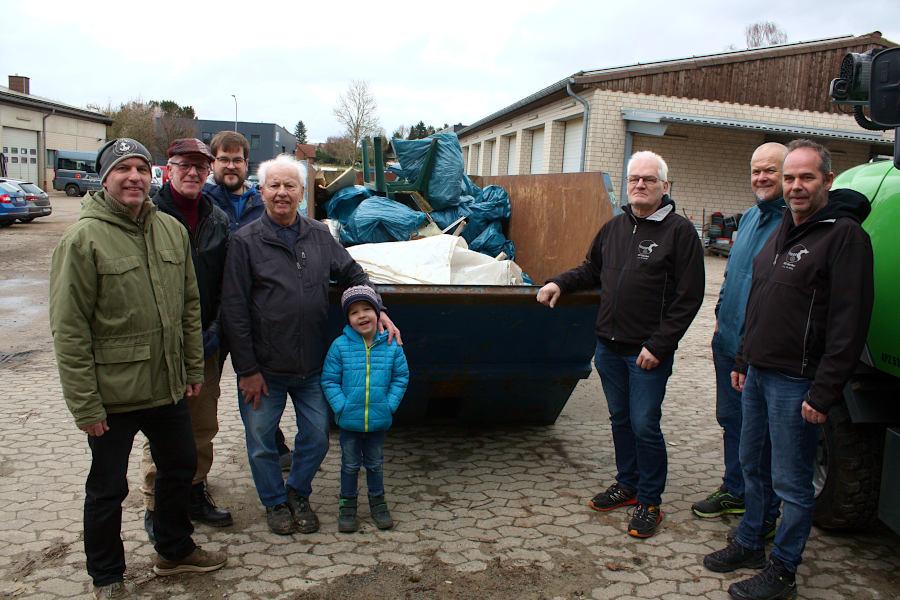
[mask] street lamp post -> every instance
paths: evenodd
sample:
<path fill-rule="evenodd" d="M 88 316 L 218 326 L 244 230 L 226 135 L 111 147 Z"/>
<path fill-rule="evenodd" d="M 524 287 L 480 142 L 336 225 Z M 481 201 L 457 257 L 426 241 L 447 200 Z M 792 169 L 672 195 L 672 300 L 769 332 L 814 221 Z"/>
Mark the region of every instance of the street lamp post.
<path fill-rule="evenodd" d="M 234 100 L 235 106 L 235 113 L 234 128 L 235 133 L 239 130 L 237 125 L 238 121 L 237 112 L 237 99 L 235 94 L 231 94 Z"/>

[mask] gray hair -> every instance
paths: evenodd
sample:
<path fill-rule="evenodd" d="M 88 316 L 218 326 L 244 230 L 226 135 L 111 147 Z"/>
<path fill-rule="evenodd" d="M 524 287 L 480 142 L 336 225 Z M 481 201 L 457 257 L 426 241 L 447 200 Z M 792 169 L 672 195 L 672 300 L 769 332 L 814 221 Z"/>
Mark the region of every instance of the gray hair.
<path fill-rule="evenodd" d="M 288 154 L 280 154 L 274 158 L 261 163 L 258 169 L 257 174 L 260 188 L 264 187 L 266 180 L 266 176 L 270 168 L 277 166 L 286 166 L 294 168 L 297 173 L 298 179 L 303 187 L 306 188 L 307 178 L 307 165 Z"/>
<path fill-rule="evenodd" d="M 818 154 L 820 160 L 819 169 L 822 174 L 826 176 L 832 171 L 832 163 L 830 151 L 822 145 L 808 139 L 797 139 L 790 142 L 787 147 L 787 153 L 803 148 L 807 148 L 812 150 Z"/>
<path fill-rule="evenodd" d="M 633 162 L 637 159 L 651 158 L 658 162 L 658 176 L 660 180 L 664 182 L 668 181 L 667 177 L 668 171 L 668 166 L 661 156 L 651 151 L 640 151 L 634 153 L 629 160 L 627 166 L 627 174 L 630 174 Z"/>

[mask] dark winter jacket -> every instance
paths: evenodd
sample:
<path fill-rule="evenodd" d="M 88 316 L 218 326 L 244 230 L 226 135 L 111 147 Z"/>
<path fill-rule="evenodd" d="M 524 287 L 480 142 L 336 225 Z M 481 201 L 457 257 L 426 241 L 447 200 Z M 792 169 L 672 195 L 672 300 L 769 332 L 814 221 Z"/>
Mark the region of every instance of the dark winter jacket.
<path fill-rule="evenodd" d="M 250 186 L 240 197 L 245 201 L 240 215 L 236 214 L 235 207 L 231 193 L 228 189 L 221 185 L 206 183 L 203 188 L 203 193 L 209 196 L 220 209 L 227 215 L 230 229 L 232 232 L 258 219 L 265 211 L 264 203 L 257 186 Z"/>
<path fill-rule="evenodd" d="M 275 224 L 265 215 L 237 231 L 232 236 L 227 262 L 222 307 L 225 333 L 235 371 L 240 377 L 257 373 L 305 377 L 318 373 L 321 369 L 328 345 L 325 336 L 327 316 L 329 279 L 334 279 L 343 288 L 353 285 L 369 285 L 368 278 L 363 270 L 333 237 L 325 225 L 298 215 L 301 230 L 292 250 L 277 236 Z"/>
<path fill-rule="evenodd" d="M 733 246 L 730 251 L 724 278 L 715 312 L 717 320 L 717 330 L 713 338 L 712 346 L 716 352 L 733 359 L 737 353 L 744 330 L 745 311 L 752 280 L 753 260 L 779 225 L 786 206 L 783 198 L 769 201 L 758 200 L 756 205 L 747 210 L 742 217 Z"/>
<path fill-rule="evenodd" d="M 776 370 L 788 375 L 814 380 L 807 399 L 812 408 L 824 413 L 841 400 L 843 386 L 857 364 L 865 343 L 873 301 L 873 259 L 869 235 L 859 226 L 871 209 L 865 196 L 852 190 L 842 189 L 830 191 L 827 204 L 804 223 L 795 226 L 790 212 L 786 212 L 779 228 L 768 241 L 754 261 L 752 286 L 748 301 L 745 335 L 737 361 L 738 371 L 746 372 L 746 365 Z"/>
<path fill-rule="evenodd" d="M 403 350 L 399 344 L 387 342 L 388 332 L 377 334 L 370 347 L 350 325 L 346 325 L 342 333 L 332 344 L 327 354 L 321 376 L 321 386 L 334 413 L 336 423 L 341 429 L 362 432 L 388 430 L 392 423 L 392 417 L 401 402 L 409 381 L 409 370 Z"/>
<path fill-rule="evenodd" d="M 167 182 L 152 200 L 159 210 L 176 218 L 188 231 L 191 244 L 191 254 L 200 294 L 202 328 L 205 332 L 211 327 L 218 329 L 218 319 L 229 234 L 228 218 L 223 211 L 214 205 L 211 199 L 203 193 L 199 200 L 199 213 L 196 232 L 192 235 L 183 216 L 173 200 L 171 192 L 171 183 Z"/>
<path fill-rule="evenodd" d="M 700 307 L 703 299 L 705 283 L 702 245 L 695 229 L 689 221 L 676 213 L 674 203 L 666 196 L 658 210 L 647 218 L 636 217 L 629 206 L 603 226 L 597 235 L 583 264 L 550 280 L 558 284 L 563 293 L 599 287 L 601 295 L 596 327 L 598 337 L 613 342 L 615 347 L 629 347 L 637 351 L 644 347 L 660 360 L 672 355 Z"/>

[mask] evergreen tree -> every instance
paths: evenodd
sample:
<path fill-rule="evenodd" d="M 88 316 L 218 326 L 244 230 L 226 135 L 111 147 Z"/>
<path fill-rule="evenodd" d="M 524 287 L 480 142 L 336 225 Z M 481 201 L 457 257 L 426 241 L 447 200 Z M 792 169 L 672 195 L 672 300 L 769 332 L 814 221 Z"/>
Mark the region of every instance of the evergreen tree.
<path fill-rule="evenodd" d="M 297 138 L 297 142 L 301 144 L 307 144 L 307 130 L 304 122 L 301 120 L 296 123 L 294 132 L 294 136 Z"/>

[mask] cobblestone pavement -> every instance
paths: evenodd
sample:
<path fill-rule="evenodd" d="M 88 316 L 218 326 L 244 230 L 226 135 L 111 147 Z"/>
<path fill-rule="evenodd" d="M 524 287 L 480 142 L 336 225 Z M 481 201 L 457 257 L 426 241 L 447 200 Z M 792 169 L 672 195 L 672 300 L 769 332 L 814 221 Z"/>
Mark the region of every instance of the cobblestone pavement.
<path fill-rule="evenodd" d="M 281 537 L 268 533 L 250 476 L 236 403 L 234 374 L 226 366 L 211 490 L 219 504 L 234 511 L 235 526 L 219 531 L 199 525 L 194 539 L 208 548 L 228 550 L 229 566 L 211 575 L 156 579 L 149 573 L 154 554 L 144 535 L 137 479 L 139 454 L 137 442 L 130 463 L 132 494 L 126 499 L 123 528 L 129 577 L 147 598 L 405 597 L 410 598 L 725 598 L 727 586 L 747 573 L 720 575 L 704 570 L 701 556 L 720 547 L 734 519 L 696 520 L 689 505 L 718 486 L 721 474 L 721 435 L 714 418 L 710 341 L 713 306 L 725 261 L 708 257 L 706 302 L 680 348 L 664 406 L 663 425 L 669 451 L 669 479 L 664 497 L 665 523 L 657 536 L 640 542 L 625 535 L 626 511 L 599 514 L 586 508 L 586 500 L 611 482 L 615 472 L 608 418 L 596 374 L 581 383 L 555 425 L 547 427 L 509 427 L 478 430 L 451 427 L 396 429 L 389 434 L 385 459 L 386 487 L 397 525 L 393 531 L 377 531 L 361 507 L 362 531 L 354 535 L 337 534 L 336 521 L 340 453 L 336 434 L 315 485 L 312 501 L 323 524 L 318 534 Z M 55 195 L 53 217 L 0 231 L 0 342 L 2 386 L 0 402 L 0 598 L 66 598 L 88 593 L 89 587 L 81 542 L 83 487 L 90 460 L 84 435 L 75 428 L 61 398 L 46 318 L 47 261 L 58 236 L 76 213 L 78 201 Z M 798 575 L 801 598 L 900 598 L 900 538 L 882 530 L 876 533 L 837 536 L 814 530 Z M 354 586 L 370 588 L 354 595 Z M 284 420 L 289 438 L 294 429 Z"/>

